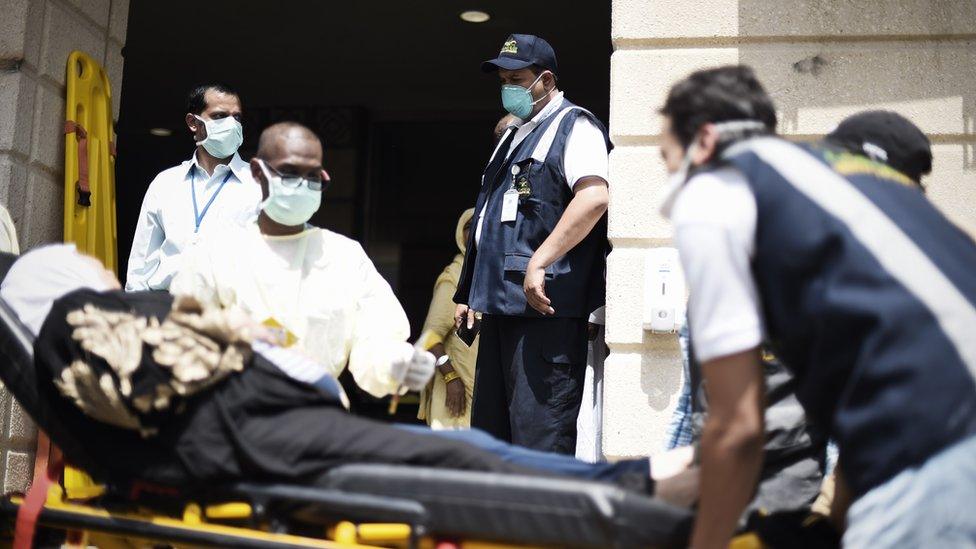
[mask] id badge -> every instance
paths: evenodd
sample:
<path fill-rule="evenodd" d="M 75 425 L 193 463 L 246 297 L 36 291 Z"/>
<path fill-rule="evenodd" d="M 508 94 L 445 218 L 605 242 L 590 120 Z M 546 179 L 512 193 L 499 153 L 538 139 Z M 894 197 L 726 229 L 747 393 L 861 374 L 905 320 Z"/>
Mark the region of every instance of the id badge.
<path fill-rule="evenodd" d="M 275 340 L 274 343 L 279 346 L 285 348 L 290 347 L 297 342 L 297 337 L 282 324 L 273 317 L 269 317 L 261 323 L 268 328 Z"/>
<path fill-rule="evenodd" d="M 519 194 L 517 190 L 512 188 L 504 193 L 503 198 L 503 202 L 501 216 L 501 222 L 512 222 L 516 221 L 519 199 Z"/>

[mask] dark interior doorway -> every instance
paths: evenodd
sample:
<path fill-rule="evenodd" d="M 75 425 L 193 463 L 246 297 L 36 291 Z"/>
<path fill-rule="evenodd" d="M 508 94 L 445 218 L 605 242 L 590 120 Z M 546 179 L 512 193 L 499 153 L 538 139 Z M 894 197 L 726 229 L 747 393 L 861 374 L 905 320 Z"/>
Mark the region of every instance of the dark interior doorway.
<path fill-rule="evenodd" d="M 435 277 L 457 252 L 453 237 L 456 218 L 475 200 L 481 171 L 492 147 L 491 129 L 502 114 L 496 77 L 479 72 L 480 61 L 494 56 L 509 33 L 535 33 L 548 39 L 558 54 L 560 86 L 573 101 L 588 108 L 606 121 L 609 107 L 610 1 L 502 0 L 462 3 L 453 0 L 329 2 L 308 0 L 252 1 L 216 0 L 131 3 L 118 133 L 119 158 L 117 172 L 120 256 L 125 264 L 144 191 L 155 174 L 190 157 L 193 144 L 183 124 L 185 92 L 197 82 L 224 81 L 240 91 L 245 112 L 245 142 L 241 154 L 248 160 L 261 130 L 271 122 L 292 119 L 309 124 L 326 141 L 326 165 L 335 180 L 313 222 L 359 240 L 393 286 L 408 313 L 415 337 L 422 325 Z M 461 21 L 459 13 L 469 8 L 487 11 L 492 19 L 479 25 Z M 154 127 L 172 131 L 168 138 L 149 134 Z"/>

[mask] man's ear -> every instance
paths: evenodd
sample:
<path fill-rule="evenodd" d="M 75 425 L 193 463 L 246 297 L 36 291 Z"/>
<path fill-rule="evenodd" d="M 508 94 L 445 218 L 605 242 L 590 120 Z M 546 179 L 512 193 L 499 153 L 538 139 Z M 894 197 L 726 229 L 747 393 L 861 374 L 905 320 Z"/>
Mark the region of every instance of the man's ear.
<path fill-rule="evenodd" d="M 545 90 L 549 91 L 555 88 L 556 82 L 555 75 L 550 71 L 546 71 L 543 75 L 541 82 Z"/>
<path fill-rule="evenodd" d="M 692 160 L 692 164 L 697 165 L 701 165 L 705 163 L 713 157 L 716 151 L 719 139 L 719 134 L 714 123 L 706 123 L 699 131 L 695 138 L 697 146 L 695 148 Z"/>
<path fill-rule="evenodd" d="M 261 161 L 257 157 L 253 157 L 249 163 L 253 179 L 258 184 L 262 194 L 262 200 L 266 199 L 269 195 L 268 183 L 266 179 L 260 163 Z"/>
<path fill-rule="evenodd" d="M 250 160 L 249 164 L 252 175 L 255 181 L 263 185 L 265 183 L 264 179 L 264 175 L 260 165 L 260 160 L 255 157 Z"/>
<path fill-rule="evenodd" d="M 187 113 L 185 117 L 185 122 L 191 133 L 196 134 L 201 124 L 199 120 L 191 113 Z"/>

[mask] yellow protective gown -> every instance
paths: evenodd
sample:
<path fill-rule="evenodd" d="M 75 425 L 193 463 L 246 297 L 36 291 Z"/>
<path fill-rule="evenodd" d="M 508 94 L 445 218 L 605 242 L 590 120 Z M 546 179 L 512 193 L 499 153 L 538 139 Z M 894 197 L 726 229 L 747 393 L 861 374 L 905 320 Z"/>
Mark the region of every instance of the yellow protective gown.
<path fill-rule="evenodd" d="M 425 420 L 434 429 L 453 429 L 470 427 L 471 405 L 473 394 L 474 375 L 479 343 L 477 337 L 472 346 L 468 347 L 457 337 L 454 326 L 454 315 L 456 305 L 453 301 L 461 273 L 466 244 L 463 238 L 463 227 L 473 216 L 475 209 L 471 208 L 462 213 L 456 228 L 456 241 L 460 252 L 442 272 L 436 280 L 432 299 L 424 325 L 421 341 L 425 341 L 429 347 L 442 342 L 453 367 L 463 381 L 467 400 L 466 411 L 459 417 L 452 417 L 445 406 L 446 387 L 441 375 L 436 372 L 427 388 L 422 391 L 418 418 Z"/>
<path fill-rule="evenodd" d="M 226 308 L 240 307 L 261 323 L 270 319 L 296 337 L 296 346 L 338 376 L 346 365 L 361 388 L 378 397 L 393 393 L 398 387 L 390 372 L 392 362 L 402 354 L 403 345 L 410 333 L 408 319 L 388 283 L 383 279 L 359 244 L 355 241 L 322 228 L 310 227 L 296 235 L 274 237 L 261 234 L 255 221 L 243 227 L 229 227 L 200 243 L 187 253 L 169 291 L 175 295 L 191 295 L 206 303 L 213 303 Z"/>

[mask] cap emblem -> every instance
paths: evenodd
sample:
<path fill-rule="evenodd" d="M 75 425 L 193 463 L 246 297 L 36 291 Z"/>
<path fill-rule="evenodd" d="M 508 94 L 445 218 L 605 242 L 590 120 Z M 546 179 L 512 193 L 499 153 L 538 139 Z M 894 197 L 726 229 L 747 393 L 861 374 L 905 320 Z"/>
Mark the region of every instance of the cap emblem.
<path fill-rule="evenodd" d="M 502 53 L 517 54 L 518 50 L 516 41 L 513 39 L 506 41 L 500 51 Z"/>

